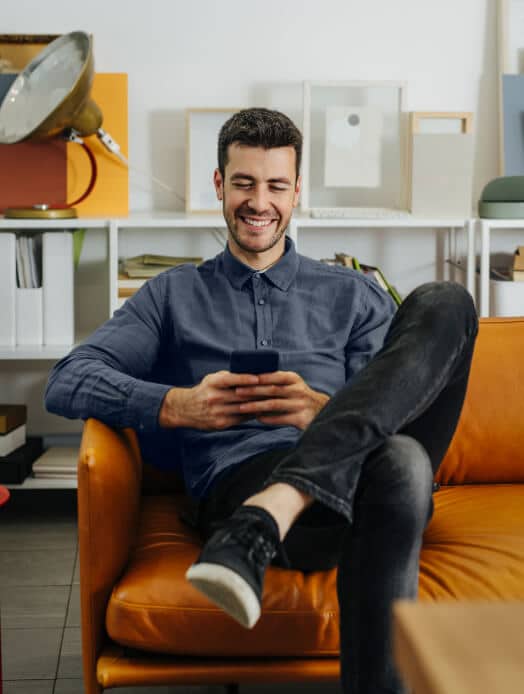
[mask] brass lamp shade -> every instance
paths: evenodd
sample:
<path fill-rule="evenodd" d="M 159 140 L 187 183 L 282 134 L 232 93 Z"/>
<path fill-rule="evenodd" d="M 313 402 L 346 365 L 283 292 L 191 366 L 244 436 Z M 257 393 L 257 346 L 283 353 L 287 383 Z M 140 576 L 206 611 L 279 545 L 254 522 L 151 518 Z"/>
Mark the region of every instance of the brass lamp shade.
<path fill-rule="evenodd" d="M 44 141 L 60 135 L 67 129 L 72 129 L 77 135 L 88 136 L 97 132 L 102 126 L 102 113 L 96 103 L 89 98 L 94 74 L 94 64 L 91 35 L 77 31 L 59 37 L 46 46 L 26 67 L 16 78 L 0 105 L 0 144 L 15 144 L 22 141 Z M 76 217 L 78 212 L 71 206 L 38 204 L 28 208 L 9 208 L 4 212 L 7 218 L 36 218 L 43 219 Z M 93 183 L 96 177 L 96 167 L 92 171 Z"/>
<path fill-rule="evenodd" d="M 25 140 L 41 141 L 55 137 L 68 128 L 72 128 L 84 136 L 94 134 L 102 125 L 102 114 L 96 103 L 89 98 L 94 72 L 94 65 L 91 35 L 78 31 L 61 36 L 53 41 L 30 62 L 13 83 L 0 106 L 0 144 L 12 144 Z"/>

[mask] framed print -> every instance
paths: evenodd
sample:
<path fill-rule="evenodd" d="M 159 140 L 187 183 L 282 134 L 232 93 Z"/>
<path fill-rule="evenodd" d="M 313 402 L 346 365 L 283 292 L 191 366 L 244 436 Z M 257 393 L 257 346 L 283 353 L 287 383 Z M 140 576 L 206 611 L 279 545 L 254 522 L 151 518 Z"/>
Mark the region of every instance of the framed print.
<path fill-rule="evenodd" d="M 304 145 L 302 174 L 303 178 L 301 205 L 304 211 L 328 207 L 381 207 L 404 210 L 407 205 L 405 182 L 406 142 L 405 84 L 394 82 L 318 82 L 304 82 L 304 119 L 303 123 Z"/>
<path fill-rule="evenodd" d="M 188 108 L 186 114 L 186 212 L 199 213 L 216 213 L 221 211 L 221 205 L 216 196 L 213 180 L 213 174 L 217 166 L 217 145 L 219 132 L 222 126 L 240 108 Z"/>

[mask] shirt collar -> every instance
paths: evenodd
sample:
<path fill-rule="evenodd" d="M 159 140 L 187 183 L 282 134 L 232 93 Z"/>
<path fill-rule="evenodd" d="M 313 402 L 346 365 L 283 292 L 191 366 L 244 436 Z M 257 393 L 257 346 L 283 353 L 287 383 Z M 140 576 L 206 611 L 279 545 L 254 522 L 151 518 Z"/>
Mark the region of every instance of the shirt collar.
<path fill-rule="evenodd" d="M 282 291 L 287 291 L 294 279 L 297 273 L 299 264 L 299 258 L 292 240 L 286 236 L 284 253 L 277 263 L 269 268 L 261 274 Z M 257 271 L 238 260 L 231 252 L 227 244 L 223 254 L 223 260 L 225 273 L 231 283 L 236 289 L 240 289 Z"/>

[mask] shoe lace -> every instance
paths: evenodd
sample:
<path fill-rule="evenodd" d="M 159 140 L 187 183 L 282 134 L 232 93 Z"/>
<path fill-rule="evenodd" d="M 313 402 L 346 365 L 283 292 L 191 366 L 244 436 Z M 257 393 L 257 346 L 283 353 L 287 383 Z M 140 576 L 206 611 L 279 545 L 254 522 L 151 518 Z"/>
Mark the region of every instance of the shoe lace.
<path fill-rule="evenodd" d="M 268 564 L 277 552 L 275 542 L 265 537 L 260 532 L 255 534 L 253 526 L 247 527 L 236 528 L 234 535 L 235 541 L 240 544 L 248 550 L 248 557 L 253 559 L 259 563 Z"/>

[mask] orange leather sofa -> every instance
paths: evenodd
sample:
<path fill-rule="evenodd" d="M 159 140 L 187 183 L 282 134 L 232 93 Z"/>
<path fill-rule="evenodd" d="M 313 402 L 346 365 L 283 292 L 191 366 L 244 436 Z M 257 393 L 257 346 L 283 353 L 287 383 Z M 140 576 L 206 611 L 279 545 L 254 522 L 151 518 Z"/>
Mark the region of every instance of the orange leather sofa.
<path fill-rule="evenodd" d="M 335 571 L 308 574 L 271 567 L 267 572 L 261 620 L 248 632 L 208 602 L 184 580 L 184 573 L 199 551 L 199 537 L 178 518 L 186 500 L 176 479 L 144 470 L 133 430 L 115 431 L 93 419 L 85 425 L 79 460 L 78 494 L 83 658 L 86 694 L 93 694 L 104 688 L 133 685 L 229 684 L 246 682 L 325 681 L 338 679 L 338 617 Z M 434 495 L 435 512 L 425 534 L 420 571 L 420 600 L 524 600 L 524 387 L 519 378 L 524 374 L 524 319 L 484 319 L 481 323 L 465 405 L 454 439 L 435 480 L 442 486 Z"/>

